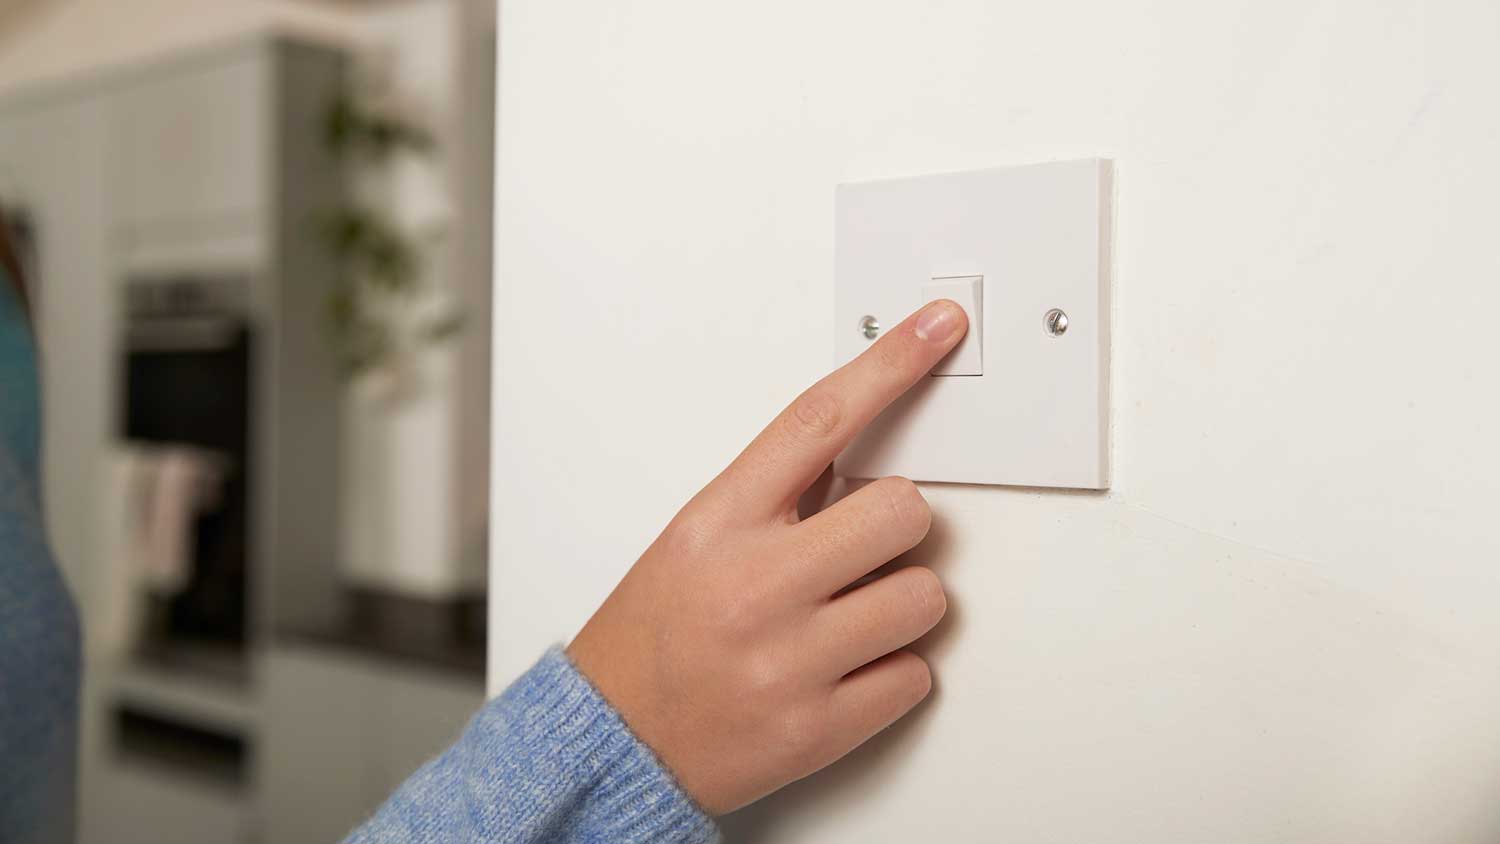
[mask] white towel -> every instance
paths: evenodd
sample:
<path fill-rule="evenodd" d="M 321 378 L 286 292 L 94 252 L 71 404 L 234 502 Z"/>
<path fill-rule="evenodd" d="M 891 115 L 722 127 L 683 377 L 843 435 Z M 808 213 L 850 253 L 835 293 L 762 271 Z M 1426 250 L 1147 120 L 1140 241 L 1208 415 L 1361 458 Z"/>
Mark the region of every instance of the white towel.
<path fill-rule="evenodd" d="M 97 579 L 91 592 L 93 599 L 93 624 L 84 625 L 90 647 L 111 654 L 121 653 L 129 649 L 139 638 L 144 599 L 135 584 L 135 539 L 139 522 L 142 463 L 140 451 L 125 444 L 117 444 L 106 453 L 99 491 L 101 520 L 97 558 L 100 562 Z"/>
<path fill-rule="evenodd" d="M 194 527 L 198 515 L 217 505 L 221 478 L 220 459 L 200 449 L 180 446 L 158 446 L 146 452 L 148 456 L 142 463 L 141 482 L 145 485 L 140 497 L 139 523 L 134 548 L 136 568 L 149 588 L 159 595 L 174 596 L 185 587 L 191 574 L 196 538 Z"/>
<path fill-rule="evenodd" d="M 198 515 L 217 506 L 227 462 L 218 454 L 188 446 L 120 442 L 108 452 L 102 488 L 102 532 L 98 619 L 92 627 L 94 645 L 112 653 L 128 650 L 140 639 L 147 593 L 173 596 L 185 587 L 192 573 L 196 543 L 195 524 Z"/>

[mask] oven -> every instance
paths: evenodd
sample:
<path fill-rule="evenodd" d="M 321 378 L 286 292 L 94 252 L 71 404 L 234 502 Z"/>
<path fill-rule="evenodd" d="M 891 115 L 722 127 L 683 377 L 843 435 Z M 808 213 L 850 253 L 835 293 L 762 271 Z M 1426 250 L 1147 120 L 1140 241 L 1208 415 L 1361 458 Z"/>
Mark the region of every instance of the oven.
<path fill-rule="evenodd" d="M 135 278 L 126 283 L 121 435 L 133 448 L 188 447 L 215 455 L 224 470 L 218 482 L 214 505 L 194 515 L 187 545 L 187 572 L 183 585 L 170 596 L 152 596 L 143 646 L 147 650 L 198 645 L 242 647 L 245 641 L 249 596 L 247 570 L 249 554 L 252 379 L 254 338 L 249 317 L 249 279 L 240 276 L 179 274 L 165 277 Z"/>

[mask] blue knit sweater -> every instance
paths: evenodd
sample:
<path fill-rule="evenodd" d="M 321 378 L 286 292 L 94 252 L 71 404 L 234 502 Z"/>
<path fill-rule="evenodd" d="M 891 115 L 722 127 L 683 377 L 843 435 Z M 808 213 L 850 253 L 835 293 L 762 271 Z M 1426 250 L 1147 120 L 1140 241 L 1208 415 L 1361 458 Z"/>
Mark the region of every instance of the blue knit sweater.
<path fill-rule="evenodd" d="M 718 841 L 717 827 L 681 789 L 657 759 L 559 649 L 552 649 L 499 697 L 487 703 L 451 748 L 417 772 L 360 828 L 347 839 L 348 844 L 468 844 L 539 842 L 581 842 L 693 844 Z"/>
<path fill-rule="evenodd" d="M 26 315 L 9 281 L 0 273 L 0 842 L 7 844 L 69 844 L 73 839 L 80 652 L 79 627 L 74 607 L 52 557 L 43 526 L 40 475 L 39 395 L 35 351 Z"/>

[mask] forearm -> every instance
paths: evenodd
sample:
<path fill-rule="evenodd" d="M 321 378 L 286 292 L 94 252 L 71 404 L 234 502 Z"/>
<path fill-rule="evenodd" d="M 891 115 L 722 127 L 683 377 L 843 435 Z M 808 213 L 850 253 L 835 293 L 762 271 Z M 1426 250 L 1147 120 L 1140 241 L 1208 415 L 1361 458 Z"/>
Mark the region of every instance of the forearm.
<path fill-rule="evenodd" d="M 719 837 L 713 823 L 680 788 L 647 746 L 633 735 L 618 715 L 558 649 L 553 649 L 499 697 L 487 703 L 451 748 L 418 771 L 370 819 L 347 839 L 348 844 L 412 844 L 556 842 L 713 842 Z"/>

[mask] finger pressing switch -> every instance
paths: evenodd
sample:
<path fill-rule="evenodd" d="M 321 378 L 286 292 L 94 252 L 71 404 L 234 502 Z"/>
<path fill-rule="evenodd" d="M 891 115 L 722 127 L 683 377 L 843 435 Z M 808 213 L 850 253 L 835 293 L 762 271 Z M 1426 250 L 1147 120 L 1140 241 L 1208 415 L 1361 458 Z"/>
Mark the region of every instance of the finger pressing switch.
<path fill-rule="evenodd" d="M 1109 489 L 1110 271 L 1113 181 L 1110 162 L 1090 159 L 839 184 L 835 196 L 835 305 L 827 325 L 840 365 L 863 353 L 902 315 L 934 299 L 951 298 L 967 312 L 968 333 L 907 398 L 895 402 L 850 443 L 834 462 L 837 477 L 864 479 L 898 475 L 920 481 L 1089 489 Z"/>
<path fill-rule="evenodd" d="M 982 276 L 961 276 L 955 277 L 932 278 L 923 288 L 923 303 L 941 299 L 950 299 L 962 307 L 968 319 L 967 333 L 957 346 L 932 369 L 932 376 L 978 376 L 983 374 L 982 343 L 983 339 Z"/>

